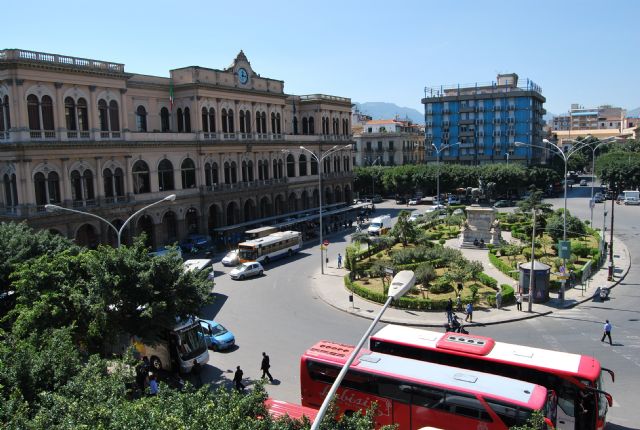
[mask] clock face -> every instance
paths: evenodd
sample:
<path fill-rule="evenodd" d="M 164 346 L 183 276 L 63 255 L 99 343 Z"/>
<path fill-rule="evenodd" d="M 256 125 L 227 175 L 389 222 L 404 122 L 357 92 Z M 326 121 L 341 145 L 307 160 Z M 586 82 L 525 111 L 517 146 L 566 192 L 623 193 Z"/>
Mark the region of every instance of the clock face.
<path fill-rule="evenodd" d="M 248 75 L 247 71 L 243 68 L 241 68 L 238 70 L 238 74 L 239 82 L 242 84 L 246 84 L 248 81 Z"/>

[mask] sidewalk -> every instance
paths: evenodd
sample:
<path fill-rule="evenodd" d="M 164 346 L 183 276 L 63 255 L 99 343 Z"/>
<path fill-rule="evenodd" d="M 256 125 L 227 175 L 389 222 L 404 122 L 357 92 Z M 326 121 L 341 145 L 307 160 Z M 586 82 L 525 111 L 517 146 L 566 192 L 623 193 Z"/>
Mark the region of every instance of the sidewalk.
<path fill-rule="evenodd" d="M 599 286 L 614 287 L 623 280 L 630 268 L 630 257 L 628 249 L 622 241 L 614 237 L 614 254 L 615 270 L 613 282 L 607 281 L 608 272 L 607 263 L 589 279 L 585 290 L 579 285 L 565 291 L 565 299 L 563 303 L 557 298 L 557 294 L 547 302 L 542 304 L 533 303 L 533 312 L 527 312 L 528 302 L 523 302 L 523 312 L 517 311 L 515 304 L 496 309 L 476 309 L 473 314 L 474 322 L 466 325 L 471 326 L 490 325 L 522 320 L 550 314 L 554 311 L 573 307 L 587 301 L 591 301 L 594 293 Z M 333 261 L 326 267 L 324 276 L 318 271 L 311 279 L 312 289 L 315 294 L 328 304 L 339 310 L 364 318 L 373 320 L 378 314 L 382 306 L 377 303 L 371 302 L 354 295 L 354 303 L 349 302 L 350 292 L 344 287 L 343 276 L 347 274 L 346 269 L 338 269 Z M 442 327 L 446 320 L 445 311 L 423 311 L 399 309 L 390 307 L 385 312 L 380 321 L 387 323 L 427 327 Z M 473 249 L 459 249 L 467 259 L 480 261 L 483 265 L 485 273 L 495 278 L 499 284 L 506 283 L 512 285 L 514 281 L 490 264 L 487 250 Z M 447 241 L 446 246 L 457 248 L 457 238 Z"/>

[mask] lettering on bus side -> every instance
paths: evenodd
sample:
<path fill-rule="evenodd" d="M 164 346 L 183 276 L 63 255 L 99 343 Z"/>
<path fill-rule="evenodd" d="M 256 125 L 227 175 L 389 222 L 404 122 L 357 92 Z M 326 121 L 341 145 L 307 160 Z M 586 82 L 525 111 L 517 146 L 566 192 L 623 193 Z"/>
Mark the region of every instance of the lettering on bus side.
<path fill-rule="evenodd" d="M 376 398 L 372 400 L 369 396 L 364 395 L 358 391 L 347 389 L 343 389 L 335 393 L 335 398 L 344 405 L 346 409 L 350 409 L 348 405 L 352 406 L 357 410 L 363 409 L 363 412 L 369 408 L 372 404 L 374 402 L 378 403 L 377 416 L 391 417 L 391 401 L 383 398 Z M 320 394 L 322 398 L 325 398 L 332 386 L 328 385 L 324 386 Z"/>

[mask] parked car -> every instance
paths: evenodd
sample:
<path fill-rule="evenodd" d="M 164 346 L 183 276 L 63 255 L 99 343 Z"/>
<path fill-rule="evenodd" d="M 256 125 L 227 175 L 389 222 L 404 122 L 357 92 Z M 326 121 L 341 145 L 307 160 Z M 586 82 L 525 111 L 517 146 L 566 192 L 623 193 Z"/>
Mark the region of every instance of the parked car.
<path fill-rule="evenodd" d="M 605 198 L 603 194 L 598 192 L 599 193 L 594 194 L 594 196 L 593 198 L 595 203 L 601 203 L 605 201 Z"/>
<path fill-rule="evenodd" d="M 195 253 L 207 250 L 213 246 L 212 240 L 209 236 L 193 234 L 188 236 L 179 243 L 179 247 L 180 247 L 183 253 Z"/>
<path fill-rule="evenodd" d="M 448 201 L 449 205 L 456 205 L 460 204 L 460 200 L 457 196 L 453 195 L 452 195 L 448 197 Z"/>
<path fill-rule="evenodd" d="M 408 220 L 411 222 L 416 222 L 422 218 L 423 216 L 423 215 L 417 212 L 413 212 L 415 213 L 412 213 Z"/>
<path fill-rule="evenodd" d="M 613 199 L 615 194 L 614 193 L 612 190 L 607 190 L 605 193 L 605 199 L 607 200 L 611 200 Z"/>
<path fill-rule="evenodd" d="M 236 249 L 227 253 L 223 259 L 221 261 L 224 266 L 237 266 L 239 263 L 239 251 L 240 250 Z"/>
<path fill-rule="evenodd" d="M 435 204 L 429 207 L 425 210 L 425 214 L 430 213 L 437 211 L 443 211 L 445 208 L 445 206 L 439 204 Z"/>
<path fill-rule="evenodd" d="M 586 179 L 583 179 L 581 180 L 579 185 L 582 186 L 587 186 L 588 183 Z"/>
<path fill-rule="evenodd" d="M 223 326 L 215 321 L 211 320 L 200 319 L 200 323 L 202 327 L 206 343 L 208 347 L 214 350 L 223 350 L 232 347 L 235 343 L 235 337 L 232 332 L 228 330 Z"/>
<path fill-rule="evenodd" d="M 417 205 L 419 203 L 419 199 L 414 197 L 409 200 L 408 205 Z"/>
<path fill-rule="evenodd" d="M 232 279 L 242 280 L 254 276 L 261 276 L 264 271 L 263 266 L 258 262 L 248 262 L 240 264 L 230 271 L 230 275 Z"/>
<path fill-rule="evenodd" d="M 640 205 L 640 199 L 633 197 L 626 197 L 628 198 L 624 199 L 624 204 L 627 205 Z"/>
<path fill-rule="evenodd" d="M 511 207 L 513 206 L 513 202 L 509 200 L 499 200 L 495 202 L 494 207 L 497 208 L 502 208 Z"/>
<path fill-rule="evenodd" d="M 456 215 L 456 216 L 460 215 L 464 215 L 464 210 L 460 208 L 455 209 L 452 213 L 452 215 Z"/>

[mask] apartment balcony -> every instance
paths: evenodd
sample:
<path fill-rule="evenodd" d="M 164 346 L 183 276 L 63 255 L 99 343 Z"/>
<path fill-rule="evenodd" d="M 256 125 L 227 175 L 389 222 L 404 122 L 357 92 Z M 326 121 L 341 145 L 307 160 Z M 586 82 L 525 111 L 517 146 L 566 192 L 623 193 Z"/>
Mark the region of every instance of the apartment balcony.
<path fill-rule="evenodd" d="M 475 119 L 462 119 L 457 122 L 461 125 L 473 125 L 475 123 Z"/>
<path fill-rule="evenodd" d="M 473 106 L 461 106 L 459 109 L 459 111 L 460 113 L 475 112 L 475 109 L 477 109 Z"/>

